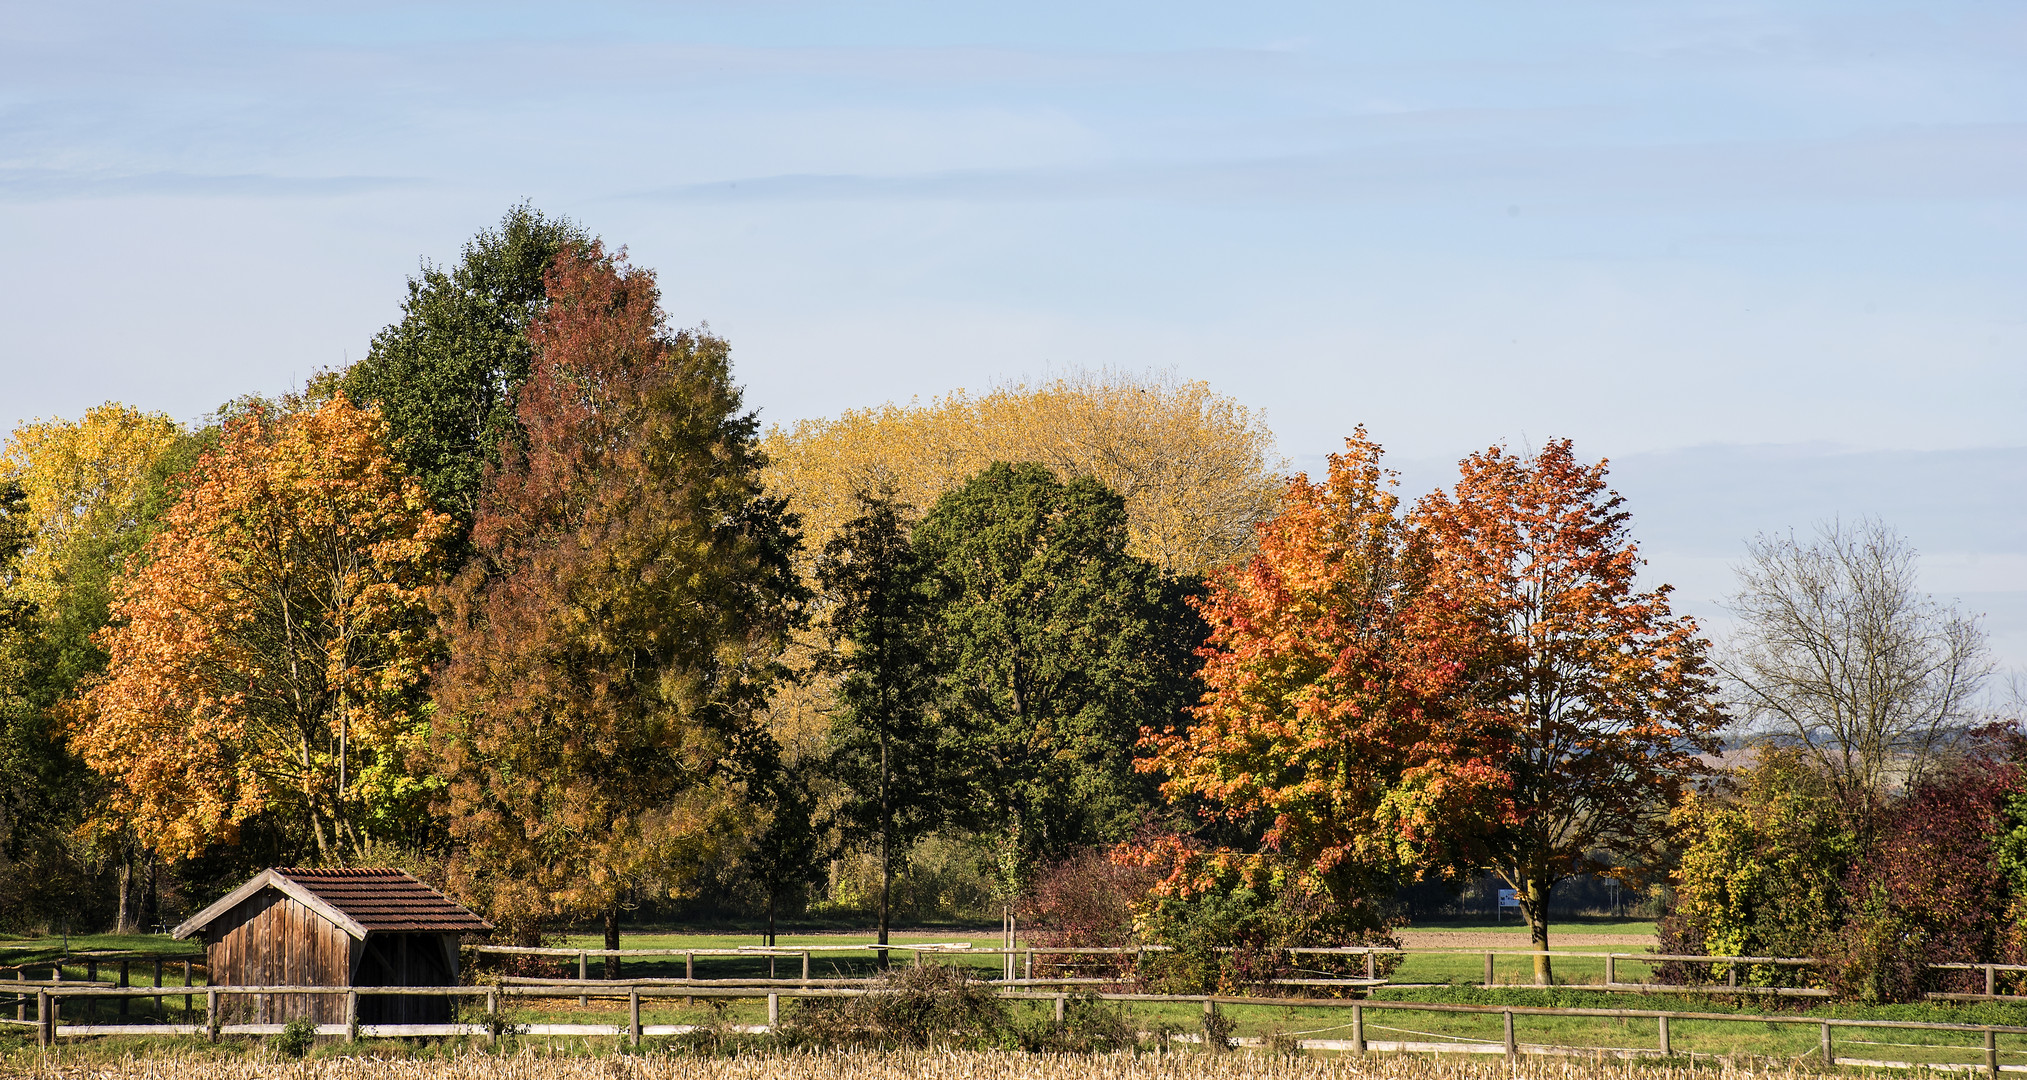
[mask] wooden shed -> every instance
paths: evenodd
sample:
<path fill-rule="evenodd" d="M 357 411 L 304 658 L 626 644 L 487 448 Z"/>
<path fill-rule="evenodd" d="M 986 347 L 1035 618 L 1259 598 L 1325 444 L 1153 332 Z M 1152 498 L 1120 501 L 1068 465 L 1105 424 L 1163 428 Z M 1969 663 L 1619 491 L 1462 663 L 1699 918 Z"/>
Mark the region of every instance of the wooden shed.
<path fill-rule="evenodd" d="M 460 936 L 493 929 L 485 920 L 406 873 L 396 869 L 277 869 L 268 869 L 174 929 L 175 939 L 203 935 L 211 984 L 250 986 L 448 986 L 458 984 Z M 343 996 L 274 994 L 241 999 L 246 1004 L 233 1010 L 232 1022 L 280 1023 L 300 1015 L 319 1023 L 344 1023 Z M 358 1019 L 362 1023 L 438 1023 L 450 1020 L 453 1004 L 442 996 L 361 996 Z"/>

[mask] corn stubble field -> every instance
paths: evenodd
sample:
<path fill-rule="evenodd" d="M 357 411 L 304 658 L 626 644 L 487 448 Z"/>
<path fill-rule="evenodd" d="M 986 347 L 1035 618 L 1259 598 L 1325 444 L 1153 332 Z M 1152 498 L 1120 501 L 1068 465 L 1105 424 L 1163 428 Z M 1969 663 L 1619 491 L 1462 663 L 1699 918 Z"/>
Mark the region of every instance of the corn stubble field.
<path fill-rule="evenodd" d="M 19 1061 L 9 1075 L 46 1080 L 103 1080 L 138 1078 L 225 1080 L 696 1080 L 1018 1080 L 1799 1080 L 1823 1074 L 1787 1063 L 1716 1061 L 1695 1066 L 1558 1059 L 1523 1059 L 1519 1062 L 1440 1060 L 1428 1056 L 1384 1055 L 1365 1058 L 1282 1056 L 1243 1052 L 1085 1055 L 1041 1055 L 978 1051 L 788 1053 L 715 1058 L 674 1055 L 572 1057 L 532 1049 L 511 1055 L 471 1054 L 427 1060 L 332 1058 L 297 1062 L 258 1056 L 233 1060 L 171 1054 L 92 1061 L 49 1055 Z"/>

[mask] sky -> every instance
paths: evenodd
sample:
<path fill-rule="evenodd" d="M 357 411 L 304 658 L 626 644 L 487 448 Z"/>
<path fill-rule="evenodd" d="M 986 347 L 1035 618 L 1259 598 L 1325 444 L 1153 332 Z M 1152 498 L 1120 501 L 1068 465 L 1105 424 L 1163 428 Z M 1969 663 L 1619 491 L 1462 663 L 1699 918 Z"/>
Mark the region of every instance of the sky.
<path fill-rule="evenodd" d="M 0 422 L 69 415 L 111 398 L 192 420 L 243 392 L 274 393 L 361 356 L 422 260 L 454 260 L 461 242 L 519 200 L 574 219 L 659 273 L 672 319 L 729 337 L 748 399 L 770 423 L 1083 368 L 1173 371 L 1262 409 L 1292 464 L 1313 471 L 1359 422 L 1387 447 L 1412 492 L 1445 482 L 1464 453 L 1570 437 L 1583 456 L 1610 459 L 1650 565 L 1717 634 L 1746 537 L 1873 515 L 1900 529 L 1922 551 L 1925 586 L 1984 618 L 2002 664 L 2027 668 L 2027 7 L 1951 0 L 1754 3 L 931 3 L 219 4 L 0 1 Z"/>

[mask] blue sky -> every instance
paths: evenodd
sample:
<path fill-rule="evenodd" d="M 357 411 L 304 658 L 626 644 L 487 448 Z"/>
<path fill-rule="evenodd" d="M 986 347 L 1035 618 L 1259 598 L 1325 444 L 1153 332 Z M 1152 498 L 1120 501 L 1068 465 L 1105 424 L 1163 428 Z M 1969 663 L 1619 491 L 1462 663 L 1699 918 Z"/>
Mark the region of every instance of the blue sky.
<path fill-rule="evenodd" d="M 1659 578 L 1679 583 L 1685 606 L 1713 620 L 1744 536 L 1870 513 L 1895 523 L 1922 547 L 1929 586 L 1985 613 L 2006 663 L 2027 664 L 2027 7 L 1997 3 L 936 4 L 37 4 L 0 2 L 0 422 L 78 411 L 109 396 L 190 419 L 242 391 L 275 391 L 362 353 L 421 257 L 442 259 L 519 198 L 576 218 L 660 272 L 673 317 L 728 335 L 751 401 L 774 421 L 1077 367 L 1171 368 L 1264 409 L 1289 458 L 1308 468 L 1364 421 L 1422 488 L 1470 449 L 1572 436 L 1583 454 L 1611 458 Z"/>

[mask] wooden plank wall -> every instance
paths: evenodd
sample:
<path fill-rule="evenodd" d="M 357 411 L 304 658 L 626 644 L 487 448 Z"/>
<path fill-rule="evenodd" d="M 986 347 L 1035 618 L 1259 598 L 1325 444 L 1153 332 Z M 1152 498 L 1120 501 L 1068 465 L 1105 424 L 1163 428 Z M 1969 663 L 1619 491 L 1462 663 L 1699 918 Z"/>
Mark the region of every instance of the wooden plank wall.
<path fill-rule="evenodd" d="M 328 922 L 311 909 L 279 892 L 264 889 L 219 919 L 207 932 L 207 956 L 214 985 L 293 985 L 350 986 L 352 941 L 342 928 Z M 299 1015 L 319 1023 L 343 1023 L 345 1002 L 339 995 L 263 995 L 251 999 L 239 998 L 231 1022 L 280 1023 Z"/>

